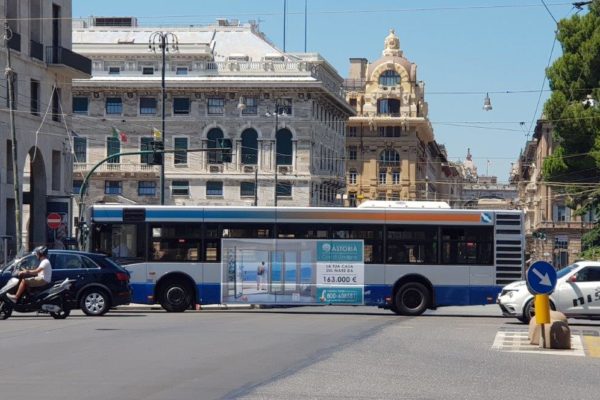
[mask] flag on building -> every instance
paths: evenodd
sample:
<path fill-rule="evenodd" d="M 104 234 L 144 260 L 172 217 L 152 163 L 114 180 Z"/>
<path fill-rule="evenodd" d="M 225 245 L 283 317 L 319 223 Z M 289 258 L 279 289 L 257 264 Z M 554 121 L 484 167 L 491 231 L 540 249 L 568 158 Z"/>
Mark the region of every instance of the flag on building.
<path fill-rule="evenodd" d="M 152 129 L 153 135 L 155 141 L 162 141 L 162 132 L 159 130 L 153 127 Z"/>
<path fill-rule="evenodd" d="M 112 136 L 117 139 L 121 142 L 123 143 L 127 143 L 128 139 L 126 133 L 122 131 L 115 127 L 112 127 Z"/>

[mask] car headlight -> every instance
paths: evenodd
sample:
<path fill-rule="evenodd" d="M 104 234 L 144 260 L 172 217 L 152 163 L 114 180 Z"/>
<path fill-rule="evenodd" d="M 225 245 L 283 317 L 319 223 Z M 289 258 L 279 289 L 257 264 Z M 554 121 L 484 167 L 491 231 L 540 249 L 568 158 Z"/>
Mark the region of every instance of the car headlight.
<path fill-rule="evenodd" d="M 511 299 L 518 290 L 514 289 L 505 290 L 507 289 L 503 290 L 502 289 L 501 296 L 505 296 L 506 294 Z"/>

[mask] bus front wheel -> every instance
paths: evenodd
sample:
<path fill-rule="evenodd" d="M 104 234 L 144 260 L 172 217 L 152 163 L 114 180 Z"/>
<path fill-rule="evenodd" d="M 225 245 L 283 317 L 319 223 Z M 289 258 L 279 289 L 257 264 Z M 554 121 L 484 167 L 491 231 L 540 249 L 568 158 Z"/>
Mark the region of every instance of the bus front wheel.
<path fill-rule="evenodd" d="M 190 308 L 192 301 L 192 291 L 189 285 L 182 282 L 174 281 L 168 281 L 162 287 L 159 296 L 161 305 L 167 312 L 182 312 Z"/>
<path fill-rule="evenodd" d="M 416 282 L 410 282 L 402 285 L 395 294 L 393 311 L 400 315 L 413 316 L 421 315 L 427 308 L 430 302 L 430 294 L 428 289 L 423 284 Z"/>

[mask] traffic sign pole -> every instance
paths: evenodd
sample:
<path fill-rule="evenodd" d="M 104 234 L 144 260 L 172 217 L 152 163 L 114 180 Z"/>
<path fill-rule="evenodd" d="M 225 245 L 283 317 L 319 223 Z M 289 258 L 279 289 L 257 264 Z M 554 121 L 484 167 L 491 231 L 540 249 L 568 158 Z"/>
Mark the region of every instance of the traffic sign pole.
<path fill-rule="evenodd" d="M 550 312 L 549 295 L 541 295 L 539 294 L 535 296 L 535 313 L 536 323 L 540 325 L 550 323 Z"/>
<path fill-rule="evenodd" d="M 535 312 L 536 324 L 541 325 L 541 340 L 542 348 L 546 348 L 545 331 L 545 324 L 549 324 L 551 322 L 550 317 L 550 312 L 549 295 L 545 294 L 536 294 L 535 297 Z"/>

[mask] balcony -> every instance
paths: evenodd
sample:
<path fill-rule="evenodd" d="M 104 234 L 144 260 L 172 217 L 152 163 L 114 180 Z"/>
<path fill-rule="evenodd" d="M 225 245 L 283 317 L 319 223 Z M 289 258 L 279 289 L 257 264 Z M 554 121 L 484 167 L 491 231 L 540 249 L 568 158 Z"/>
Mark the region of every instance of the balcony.
<path fill-rule="evenodd" d="M 8 47 L 16 51 L 21 51 L 21 36 L 19 33 L 13 32 L 11 37 L 8 41 Z"/>
<path fill-rule="evenodd" d="M 30 56 L 41 61 L 44 61 L 44 48 L 43 44 L 33 40 L 30 40 Z"/>
<path fill-rule="evenodd" d="M 65 67 L 70 71 L 74 78 L 87 78 L 91 77 L 92 67 L 92 63 L 90 59 L 60 46 L 48 46 L 46 49 L 46 61 L 49 67 L 57 66 L 61 69 Z"/>

